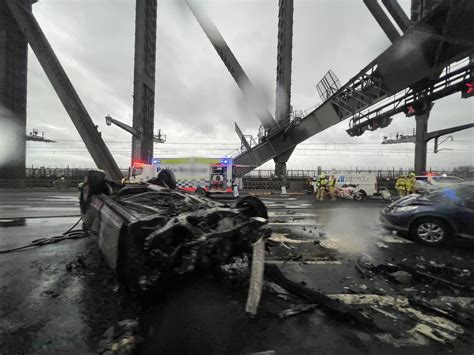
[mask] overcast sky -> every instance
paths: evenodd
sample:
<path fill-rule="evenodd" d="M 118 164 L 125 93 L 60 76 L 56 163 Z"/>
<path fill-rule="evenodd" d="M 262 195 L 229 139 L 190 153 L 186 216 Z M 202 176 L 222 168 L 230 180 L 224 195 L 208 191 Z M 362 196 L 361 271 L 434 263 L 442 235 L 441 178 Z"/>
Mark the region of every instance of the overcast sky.
<path fill-rule="evenodd" d="M 155 146 L 155 156 L 221 156 L 232 153 L 240 145 L 234 130 L 235 120 L 245 133 L 255 135 L 260 122 L 244 105 L 239 89 L 190 12 L 177 0 L 158 0 L 157 61 L 155 127 L 164 130 L 169 142 Z M 129 165 L 131 136 L 117 127 L 104 125 L 107 113 L 129 125 L 132 121 L 134 23 L 134 0 L 42 0 L 34 5 L 34 13 L 89 112 L 121 167 Z M 306 109 L 320 102 L 314 86 L 329 69 L 333 70 L 343 84 L 391 44 L 360 0 L 295 0 L 292 79 L 292 104 L 295 109 Z M 266 93 L 269 111 L 274 112 L 278 0 L 214 0 L 201 3 L 213 19 L 236 56 L 255 85 Z M 353 139 L 346 134 L 347 120 L 309 139 L 296 150 L 289 162 L 289 168 L 297 169 L 356 167 L 413 167 L 414 144 L 380 145 L 383 135 L 415 128 L 414 119 L 399 115 L 389 127 Z M 28 143 L 27 165 L 57 167 L 93 167 L 92 162 L 72 123 L 31 50 L 29 68 L 28 127 L 45 131 L 47 138 L 58 140 L 56 144 Z M 430 130 L 474 122 L 474 99 L 460 100 L 460 93 L 436 102 L 429 123 Z M 473 164 L 474 130 L 453 134 L 454 140 L 445 143 L 440 147 L 452 149 L 433 154 L 430 145 L 427 165 L 437 168 Z M 409 1 L 404 0 L 402 4 L 407 11 Z M 273 163 L 264 166 L 272 169 Z"/>

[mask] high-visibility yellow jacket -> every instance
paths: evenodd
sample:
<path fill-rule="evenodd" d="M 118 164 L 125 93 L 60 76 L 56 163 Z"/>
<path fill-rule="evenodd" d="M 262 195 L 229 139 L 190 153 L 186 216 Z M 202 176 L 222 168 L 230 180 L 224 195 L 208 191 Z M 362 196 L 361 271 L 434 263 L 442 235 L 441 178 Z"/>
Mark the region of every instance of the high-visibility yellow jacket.
<path fill-rule="evenodd" d="M 405 182 L 406 188 L 406 190 L 411 193 L 415 193 L 416 177 L 413 176 L 406 179 L 406 184 Z"/>
<path fill-rule="evenodd" d="M 317 182 L 317 187 L 320 188 L 326 188 L 327 184 L 328 184 L 328 180 L 324 178 L 319 178 Z"/>
<path fill-rule="evenodd" d="M 406 184 L 407 180 L 403 177 L 399 177 L 396 182 L 395 188 L 398 190 L 406 190 Z"/>

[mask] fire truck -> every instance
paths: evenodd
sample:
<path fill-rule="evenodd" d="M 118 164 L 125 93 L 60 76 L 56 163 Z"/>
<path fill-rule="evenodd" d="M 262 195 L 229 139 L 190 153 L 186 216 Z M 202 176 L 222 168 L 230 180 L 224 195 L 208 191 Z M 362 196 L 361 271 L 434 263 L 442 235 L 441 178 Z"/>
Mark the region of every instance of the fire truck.
<path fill-rule="evenodd" d="M 184 191 L 194 192 L 201 196 L 218 193 L 232 193 L 233 167 L 233 162 L 231 158 L 184 157 L 186 158 L 154 158 L 151 165 L 139 162 L 135 162 L 130 169 L 130 173 L 126 183 L 141 183 L 149 180 L 157 176 L 160 171 L 165 169 L 173 172 L 175 176 L 178 188 Z"/>

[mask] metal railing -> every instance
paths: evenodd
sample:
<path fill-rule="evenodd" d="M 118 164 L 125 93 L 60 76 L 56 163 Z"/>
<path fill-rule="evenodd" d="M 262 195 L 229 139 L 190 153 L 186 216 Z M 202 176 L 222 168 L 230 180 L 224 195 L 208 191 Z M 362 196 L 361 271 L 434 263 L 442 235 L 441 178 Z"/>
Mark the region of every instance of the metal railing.
<path fill-rule="evenodd" d="M 326 169 L 322 168 L 317 170 L 287 170 L 287 179 L 299 179 L 311 177 L 316 177 L 323 173 L 327 175 L 335 174 L 367 174 L 374 175 L 378 177 L 396 177 L 409 174 L 414 169 L 406 168 L 378 169 L 363 169 L 355 167 L 357 168 L 335 169 Z M 245 174 L 244 179 L 270 179 L 275 180 L 279 179 L 275 174 L 275 170 L 268 170 L 258 169 Z M 457 176 L 461 174 L 453 169 L 437 168 L 430 168 L 428 172 L 439 174 L 445 174 L 451 176 Z"/>
<path fill-rule="evenodd" d="M 62 180 L 60 179 L 38 178 L 29 178 L 25 179 L 0 179 L 0 189 L 18 188 L 37 189 L 35 188 L 44 189 L 78 189 L 78 184 L 84 181 L 84 179 L 66 179 Z"/>

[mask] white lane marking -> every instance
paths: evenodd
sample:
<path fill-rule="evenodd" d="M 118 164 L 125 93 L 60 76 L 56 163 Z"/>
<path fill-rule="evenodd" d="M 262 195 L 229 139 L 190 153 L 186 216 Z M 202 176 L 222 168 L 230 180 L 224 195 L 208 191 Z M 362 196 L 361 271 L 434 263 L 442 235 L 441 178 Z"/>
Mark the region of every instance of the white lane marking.
<path fill-rule="evenodd" d="M 378 246 L 382 248 L 389 247 L 384 244 L 411 244 L 415 242 L 401 237 L 386 235 L 373 235 L 372 238 L 374 239 L 368 239 L 364 240 L 364 243 L 376 244 Z M 331 234 L 329 233 L 325 235 L 329 239 L 334 241 L 343 240 L 350 240 L 354 238 L 354 235 L 348 234 Z"/>
<path fill-rule="evenodd" d="M 284 209 L 282 208 L 289 209 L 306 209 L 311 207 L 313 205 L 309 204 L 292 205 L 280 204 L 266 204 L 266 207 L 269 208 L 275 208 Z"/>
<path fill-rule="evenodd" d="M 297 264 L 302 265 L 300 264 L 315 265 L 338 265 L 343 264 L 339 261 L 331 260 L 307 260 L 295 261 L 291 260 L 287 261 L 279 260 L 266 260 L 265 263 L 270 264 L 280 265 L 283 264 Z"/>
<path fill-rule="evenodd" d="M 304 213 L 298 213 L 290 214 L 283 212 L 281 212 L 269 211 L 268 214 L 269 217 L 316 217 L 317 215 L 318 214 Z"/>
<path fill-rule="evenodd" d="M 322 224 L 312 223 L 308 221 L 309 222 L 272 222 L 268 223 L 268 225 L 281 226 L 310 226 L 314 227 L 323 226 Z"/>
<path fill-rule="evenodd" d="M 380 235 L 376 237 L 386 243 L 390 243 L 407 244 L 415 243 L 412 241 L 401 237 L 390 235 Z"/>

